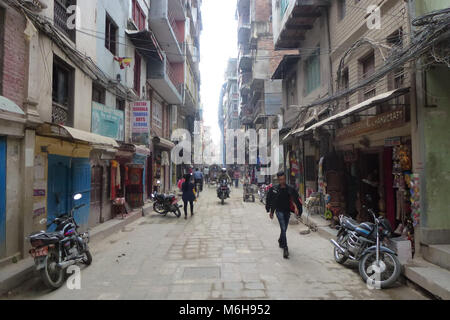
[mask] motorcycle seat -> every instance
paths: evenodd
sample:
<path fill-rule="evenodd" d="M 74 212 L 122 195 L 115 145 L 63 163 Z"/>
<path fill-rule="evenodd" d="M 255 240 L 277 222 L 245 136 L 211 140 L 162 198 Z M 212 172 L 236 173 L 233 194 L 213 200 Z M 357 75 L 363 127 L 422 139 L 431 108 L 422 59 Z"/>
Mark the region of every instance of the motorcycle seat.
<path fill-rule="evenodd" d="M 348 228 L 352 230 L 355 230 L 359 225 L 359 223 L 355 220 L 351 218 L 346 218 L 343 222 L 343 226 Z"/>

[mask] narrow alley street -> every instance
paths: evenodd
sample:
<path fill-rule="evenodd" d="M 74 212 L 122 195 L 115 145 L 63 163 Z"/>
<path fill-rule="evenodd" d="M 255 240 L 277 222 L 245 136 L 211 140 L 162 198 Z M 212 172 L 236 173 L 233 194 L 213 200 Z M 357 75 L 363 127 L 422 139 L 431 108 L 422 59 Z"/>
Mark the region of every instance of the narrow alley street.
<path fill-rule="evenodd" d="M 214 189 L 206 187 L 195 206 L 195 215 L 185 220 L 183 215 L 179 220 L 173 215 L 165 217 L 152 213 L 127 226 L 119 232 L 98 243 L 92 243 L 93 264 L 81 271 L 81 290 L 70 290 L 65 286 L 53 292 L 46 289 L 39 278 L 33 279 L 12 292 L 7 299 L 98 299 L 102 300 L 147 299 L 201 300 L 206 299 L 324 299 L 427 299 L 419 293 L 409 287 L 400 284 L 394 288 L 386 290 L 369 290 L 358 275 L 356 267 L 338 265 L 333 259 L 331 243 L 316 233 L 305 235 L 299 234 L 299 225 L 289 225 L 288 238 L 291 255 L 290 260 L 284 260 L 276 242 L 280 229 L 275 218 L 272 222 L 266 214 L 263 205 L 259 203 L 243 203 L 242 198 L 242 188 L 233 189 L 232 197 L 222 206 L 215 196 Z"/>

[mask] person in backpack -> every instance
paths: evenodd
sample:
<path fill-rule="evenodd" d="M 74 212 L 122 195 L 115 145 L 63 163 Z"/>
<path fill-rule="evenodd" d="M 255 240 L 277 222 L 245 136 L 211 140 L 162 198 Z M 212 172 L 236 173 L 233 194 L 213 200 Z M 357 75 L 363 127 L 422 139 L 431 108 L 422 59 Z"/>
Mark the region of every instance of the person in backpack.
<path fill-rule="evenodd" d="M 286 183 L 286 177 L 284 172 L 279 172 L 277 175 L 279 184 L 270 188 L 267 197 L 266 206 L 266 210 L 270 215 L 270 219 L 273 219 L 275 212 L 279 222 L 281 231 L 279 240 L 278 238 L 279 247 L 283 249 L 283 257 L 288 260 L 289 254 L 286 235 L 291 213 L 291 203 L 294 203 L 294 211 L 297 216 L 301 216 L 302 212 L 302 206 L 299 200 L 298 192 L 291 186 Z"/>
<path fill-rule="evenodd" d="M 190 208 L 191 216 L 195 215 L 194 214 L 194 201 L 196 198 L 194 191 L 195 187 L 195 185 L 191 182 L 192 178 L 191 174 L 186 174 L 184 178 L 185 182 L 182 185 L 182 190 L 183 194 L 182 195 L 182 199 L 184 203 L 184 207 L 185 219 L 187 219 L 187 207 L 188 203 L 190 204 Z"/>

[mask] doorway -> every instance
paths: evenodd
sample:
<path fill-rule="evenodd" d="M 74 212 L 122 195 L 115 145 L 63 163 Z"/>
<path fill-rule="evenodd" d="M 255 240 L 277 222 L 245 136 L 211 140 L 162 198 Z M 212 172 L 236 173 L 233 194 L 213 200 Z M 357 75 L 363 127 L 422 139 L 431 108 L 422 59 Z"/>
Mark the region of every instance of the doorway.
<path fill-rule="evenodd" d="M 92 227 L 102 222 L 102 203 L 103 181 L 103 166 L 93 166 L 91 170 L 91 190 L 90 197 L 91 195 L 90 204 L 90 209 L 91 209 L 89 221 L 89 226 Z"/>

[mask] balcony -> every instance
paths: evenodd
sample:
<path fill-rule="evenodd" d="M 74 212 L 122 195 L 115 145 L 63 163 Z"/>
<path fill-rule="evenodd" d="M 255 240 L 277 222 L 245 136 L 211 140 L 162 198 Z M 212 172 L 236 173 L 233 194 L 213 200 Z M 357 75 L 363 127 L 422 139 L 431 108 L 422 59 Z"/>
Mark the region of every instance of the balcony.
<path fill-rule="evenodd" d="M 54 0 L 54 25 L 64 33 L 68 38 L 74 42 L 76 38 L 76 34 L 75 29 L 69 29 L 67 23 L 71 15 L 71 14 L 67 13 L 67 8 L 72 5 L 76 5 L 76 1 L 72 0 Z"/>
<path fill-rule="evenodd" d="M 241 107 L 241 113 L 240 115 L 241 123 L 245 125 L 248 125 L 253 123 L 253 112 L 246 105 Z"/>
<path fill-rule="evenodd" d="M 238 27 L 238 43 L 240 44 L 244 44 L 248 43 L 250 39 L 251 31 L 250 17 L 247 13 L 246 15 L 239 16 Z"/>
<path fill-rule="evenodd" d="M 162 49 L 166 52 L 168 59 L 172 62 L 183 62 L 184 60 L 183 46 L 184 38 L 184 33 L 179 28 L 177 23 L 184 23 L 186 18 L 184 6 L 180 0 L 161 0 L 152 2 L 152 6 L 150 12 L 150 26 L 157 39 L 161 44 Z"/>
<path fill-rule="evenodd" d="M 316 19 L 322 15 L 321 8 L 322 7 L 330 6 L 330 0 L 295 0 L 293 6 L 288 7 L 286 11 L 281 18 L 281 25 L 280 32 L 276 39 L 275 44 L 276 49 L 288 48 L 296 49 L 301 48 L 301 44 L 305 39 L 305 35 L 307 31 L 312 29 Z"/>
<path fill-rule="evenodd" d="M 182 83 L 179 83 L 176 79 L 174 70 L 166 56 L 165 53 L 162 53 L 163 59 L 162 61 L 156 60 L 150 60 L 147 64 L 147 73 L 148 83 L 170 104 L 182 104 Z"/>

